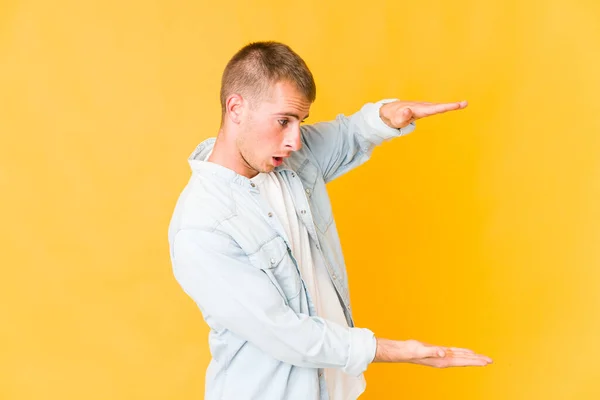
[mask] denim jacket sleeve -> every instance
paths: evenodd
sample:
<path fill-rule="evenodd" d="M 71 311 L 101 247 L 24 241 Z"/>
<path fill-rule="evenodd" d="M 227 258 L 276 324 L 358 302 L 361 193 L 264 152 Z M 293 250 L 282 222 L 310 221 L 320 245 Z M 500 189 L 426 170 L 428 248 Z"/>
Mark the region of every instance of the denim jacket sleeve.
<path fill-rule="evenodd" d="M 375 146 L 383 142 L 412 132 L 415 128 L 414 122 L 401 129 L 391 128 L 382 121 L 379 115 L 379 110 L 383 104 L 394 101 L 394 99 L 387 99 L 374 103 L 367 103 L 357 112 L 348 117 L 342 114 L 338 115 L 334 121 L 316 123 L 311 125 L 305 125 L 301 127 L 303 144 L 312 154 L 323 174 L 323 178 L 326 183 L 340 176 L 368 160 Z"/>
<path fill-rule="evenodd" d="M 182 229 L 175 234 L 172 257 L 175 277 L 185 291 L 198 305 L 207 321 L 214 327 L 228 330 L 280 361 L 301 367 L 324 368 L 342 368 L 346 373 L 357 376 L 363 372 L 374 357 L 377 344 L 374 335 L 369 329 L 344 327 L 318 317 L 295 313 L 286 303 L 267 275 L 267 271 L 257 268 L 250 263 L 246 254 L 229 235 L 218 230 Z"/>

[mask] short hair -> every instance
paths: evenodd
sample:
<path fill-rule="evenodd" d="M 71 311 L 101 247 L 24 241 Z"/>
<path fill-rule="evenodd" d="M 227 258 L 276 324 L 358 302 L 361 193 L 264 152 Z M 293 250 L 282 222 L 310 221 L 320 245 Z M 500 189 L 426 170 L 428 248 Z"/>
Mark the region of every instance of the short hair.
<path fill-rule="evenodd" d="M 282 43 L 271 41 L 250 43 L 239 50 L 231 59 L 225 67 L 222 77 L 220 96 L 223 117 L 226 111 L 226 98 L 232 94 L 237 93 L 258 100 L 262 99 L 268 92 L 271 86 L 281 81 L 287 81 L 296 85 L 297 89 L 312 103 L 316 97 L 316 87 L 313 76 L 303 59 L 288 46 Z"/>

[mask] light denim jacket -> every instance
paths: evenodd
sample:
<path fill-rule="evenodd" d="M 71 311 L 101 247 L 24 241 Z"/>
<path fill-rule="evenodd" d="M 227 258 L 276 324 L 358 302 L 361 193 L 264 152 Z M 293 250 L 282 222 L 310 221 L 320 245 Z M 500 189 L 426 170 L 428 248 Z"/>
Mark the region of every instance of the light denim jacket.
<path fill-rule="evenodd" d="M 217 164 L 205 161 L 215 141 L 213 137 L 200 144 L 190 156 L 191 178 L 178 199 L 169 228 L 170 253 L 175 277 L 183 289 L 196 303 L 210 328 L 209 343 L 212 359 L 207 370 L 205 400 L 274 399 L 328 399 L 322 368 L 340 368 L 349 374 L 359 376 L 374 358 L 376 347 L 375 335 L 369 330 L 355 327 L 352 318 L 344 259 L 325 184 L 365 162 L 376 145 L 414 130 L 414 123 L 400 130 L 388 127 L 379 117 L 379 107 L 390 99 L 376 103 L 368 103 L 350 117 L 340 115 L 333 121 L 301 126 L 302 147 L 276 169 L 291 192 L 298 216 L 308 229 L 312 248 L 323 260 L 341 301 L 349 327 L 343 327 L 316 316 L 315 308 L 303 282 L 282 226 L 251 180 Z"/>

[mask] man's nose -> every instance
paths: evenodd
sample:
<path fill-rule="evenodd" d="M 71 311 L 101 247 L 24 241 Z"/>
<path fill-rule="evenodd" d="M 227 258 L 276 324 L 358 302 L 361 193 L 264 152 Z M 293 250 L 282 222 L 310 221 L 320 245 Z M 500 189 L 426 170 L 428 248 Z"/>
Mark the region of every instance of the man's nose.
<path fill-rule="evenodd" d="M 291 128 L 286 137 L 285 147 L 293 151 L 296 151 L 301 149 L 302 145 L 300 137 L 300 128 L 299 126 L 292 129 Z"/>

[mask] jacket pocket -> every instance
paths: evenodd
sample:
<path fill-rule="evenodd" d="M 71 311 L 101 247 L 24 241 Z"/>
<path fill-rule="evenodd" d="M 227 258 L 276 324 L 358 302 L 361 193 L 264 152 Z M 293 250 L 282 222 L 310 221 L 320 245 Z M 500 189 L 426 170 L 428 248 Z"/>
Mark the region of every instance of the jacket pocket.
<path fill-rule="evenodd" d="M 299 295 L 301 288 L 301 281 L 298 270 L 290 257 L 288 248 L 283 238 L 278 236 L 264 244 L 260 249 L 249 257 L 253 264 L 264 271 L 286 301 L 294 299 Z"/>

